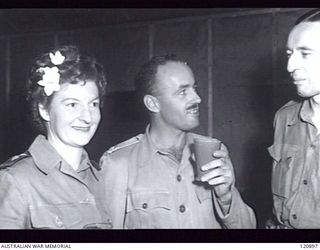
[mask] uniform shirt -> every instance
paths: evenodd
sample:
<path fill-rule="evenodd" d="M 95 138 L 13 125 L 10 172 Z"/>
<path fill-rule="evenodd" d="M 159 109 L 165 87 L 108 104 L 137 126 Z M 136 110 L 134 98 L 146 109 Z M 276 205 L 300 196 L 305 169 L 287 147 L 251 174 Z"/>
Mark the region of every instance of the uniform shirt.
<path fill-rule="evenodd" d="M 269 148 L 269 152 L 273 159 L 272 189 L 274 204 L 274 212 L 281 227 L 296 228 L 320 228 L 320 135 L 317 135 L 317 130 L 312 121 L 312 113 L 310 100 L 306 100 L 302 102 L 296 102 L 292 101 L 283 106 L 275 115 L 274 124 L 275 131 L 274 140 L 274 144 Z"/>
<path fill-rule="evenodd" d="M 110 149 L 102 156 L 100 163 L 103 170 L 107 202 L 114 227 L 127 229 L 138 228 L 255 228 L 256 224 L 254 212 L 242 200 L 239 193 L 235 187 L 232 188 L 232 201 L 229 214 L 224 216 L 211 189 L 206 189 L 203 185 L 194 183 L 194 172 L 193 168 L 194 156 L 191 149 L 194 136 L 201 137 L 188 132 L 186 143 L 183 152 L 181 163 L 165 151 L 158 149 L 151 140 L 147 127 L 145 135 L 139 135 Z"/>
<path fill-rule="evenodd" d="M 94 227 L 103 228 L 111 226 L 110 220 L 100 199 L 101 194 L 98 185 L 99 181 L 98 176 L 98 171 L 90 162 L 86 152 L 83 153 L 81 163 L 78 170 L 76 171 L 62 159 L 56 151 L 43 136 L 39 135 L 32 144 L 28 151 L 31 157 L 26 157 L 17 161 L 12 166 L 8 166 L 0 171 L 0 228 L 7 229 L 31 229 L 36 228 L 67 229 L 96 228 Z"/>

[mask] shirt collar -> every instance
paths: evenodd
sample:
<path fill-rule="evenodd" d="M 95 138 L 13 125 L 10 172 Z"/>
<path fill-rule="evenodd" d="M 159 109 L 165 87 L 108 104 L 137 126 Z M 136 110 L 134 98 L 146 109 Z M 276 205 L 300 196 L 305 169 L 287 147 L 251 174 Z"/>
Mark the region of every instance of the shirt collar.
<path fill-rule="evenodd" d="M 77 171 L 78 173 L 87 170 L 89 167 L 91 170 L 91 171 L 97 180 L 99 180 L 98 176 L 99 176 L 98 172 L 102 169 L 101 168 L 95 161 L 89 159 L 89 157 L 88 153 L 84 150 L 82 152 L 81 161 L 79 167 Z"/>
<path fill-rule="evenodd" d="M 61 170 L 67 172 L 70 167 L 63 159 L 54 148 L 43 135 L 38 135 L 34 141 L 29 148 L 28 152 L 29 151 L 37 167 L 42 171 L 47 174 L 52 170 L 61 166 Z M 90 161 L 87 153 L 84 149 L 81 158 L 81 162 L 77 172 L 80 172 L 90 168 L 97 179 L 97 173 L 100 169 L 94 162 Z"/>
<path fill-rule="evenodd" d="M 53 147 L 46 139 L 43 135 L 38 135 L 34 141 L 29 148 L 28 152 L 29 151 L 37 167 L 46 174 L 59 165 L 61 161 L 61 158 L 57 152 Z"/>
<path fill-rule="evenodd" d="M 158 148 L 156 146 L 153 142 L 150 135 L 149 131 L 150 127 L 150 123 L 146 128 L 145 133 L 141 140 L 141 146 L 139 155 L 141 156 L 139 162 L 139 166 L 143 166 L 147 165 L 145 163 L 151 159 L 152 159 L 153 156 L 159 152 Z"/>
<path fill-rule="evenodd" d="M 299 109 L 297 109 L 295 114 L 293 116 L 288 125 L 291 126 L 297 124 L 300 120 L 313 124 L 312 119 L 312 115 L 313 113 L 311 105 L 311 99 L 307 99 L 302 102 L 302 104 Z"/>
<path fill-rule="evenodd" d="M 153 156 L 157 154 L 166 155 L 170 154 L 163 149 L 158 148 L 152 140 L 151 136 L 150 135 L 150 123 L 146 128 L 144 137 L 141 140 L 141 151 L 139 155 L 141 156 L 139 164 L 139 166 L 143 166 L 148 165 L 145 163 L 152 159 Z M 191 143 L 193 143 L 193 137 L 189 135 L 191 133 L 186 133 L 186 143 L 185 147 Z"/>

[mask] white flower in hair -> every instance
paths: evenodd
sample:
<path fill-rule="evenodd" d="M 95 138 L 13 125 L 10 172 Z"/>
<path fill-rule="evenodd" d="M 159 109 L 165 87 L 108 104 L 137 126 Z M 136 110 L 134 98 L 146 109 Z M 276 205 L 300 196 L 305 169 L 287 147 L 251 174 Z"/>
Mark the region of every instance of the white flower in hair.
<path fill-rule="evenodd" d="M 38 71 L 43 73 L 42 80 L 38 81 L 38 84 L 44 87 L 44 91 L 47 96 L 50 96 L 54 91 L 58 91 L 60 90 L 60 86 L 59 82 L 60 78 L 59 69 L 56 67 L 51 67 L 53 68 L 47 67 L 40 67 L 38 70 Z"/>
<path fill-rule="evenodd" d="M 56 51 L 55 54 L 51 53 L 49 53 L 49 55 L 51 62 L 55 65 L 59 65 L 63 63 L 65 59 L 65 56 L 62 55 L 60 51 Z"/>

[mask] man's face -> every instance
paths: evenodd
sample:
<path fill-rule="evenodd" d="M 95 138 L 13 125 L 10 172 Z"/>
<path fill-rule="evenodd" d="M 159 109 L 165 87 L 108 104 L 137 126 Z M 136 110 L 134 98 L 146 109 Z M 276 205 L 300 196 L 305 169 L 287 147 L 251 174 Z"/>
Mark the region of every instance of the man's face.
<path fill-rule="evenodd" d="M 287 48 L 288 60 L 287 69 L 293 81 L 297 88 L 297 93 L 302 97 L 312 97 L 320 94 L 320 22 L 315 22 L 311 23 L 307 22 L 305 23 L 301 23 L 294 27 L 292 31 L 290 32 L 287 43 Z"/>
<path fill-rule="evenodd" d="M 157 97 L 160 109 L 159 114 L 160 121 L 164 126 L 182 131 L 188 131 L 198 126 L 199 124 L 199 104 L 201 100 L 196 91 L 196 88 L 194 76 L 190 68 L 186 64 L 177 62 L 169 62 L 164 65 L 159 66 L 156 76 L 156 89 Z"/>

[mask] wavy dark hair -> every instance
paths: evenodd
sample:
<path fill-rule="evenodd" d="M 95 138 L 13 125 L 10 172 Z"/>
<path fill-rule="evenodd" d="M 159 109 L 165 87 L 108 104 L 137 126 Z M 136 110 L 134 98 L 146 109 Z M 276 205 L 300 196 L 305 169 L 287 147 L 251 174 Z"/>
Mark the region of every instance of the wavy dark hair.
<path fill-rule="evenodd" d="M 59 85 L 67 83 L 72 84 L 84 84 L 88 81 L 93 81 L 97 85 L 101 102 L 101 106 L 107 83 L 103 69 L 103 67 L 97 62 L 95 58 L 90 56 L 81 54 L 78 47 L 74 45 L 63 45 L 55 48 L 43 54 L 36 58 L 34 63 L 30 70 L 27 85 L 27 100 L 30 104 L 32 117 L 32 121 L 35 126 L 40 132 L 45 134 L 47 131 L 44 122 L 39 113 L 38 106 L 40 102 L 46 108 L 50 103 L 55 93 L 54 91 L 52 95 L 47 96 L 44 91 L 44 87 L 38 84 L 38 81 L 42 80 L 43 72 L 38 70 L 41 67 L 57 67 L 60 75 Z M 65 58 L 62 64 L 58 65 L 54 65 L 51 61 L 49 54 L 57 52 L 58 50 Z"/>
<path fill-rule="evenodd" d="M 307 12 L 301 16 L 296 20 L 295 25 L 297 25 L 303 22 L 319 22 L 320 20 L 320 9 L 318 8 L 319 9 L 314 9 L 312 10 Z"/>
<path fill-rule="evenodd" d="M 153 95 L 155 95 L 156 88 L 155 85 L 156 85 L 155 78 L 159 66 L 167 64 L 169 62 L 175 62 L 187 64 L 182 60 L 181 60 L 174 54 L 169 54 L 167 55 L 159 56 L 155 56 L 142 65 L 136 76 L 135 81 L 135 86 L 137 97 L 137 99 L 138 97 L 140 102 L 143 102 L 143 97 L 148 94 Z"/>

